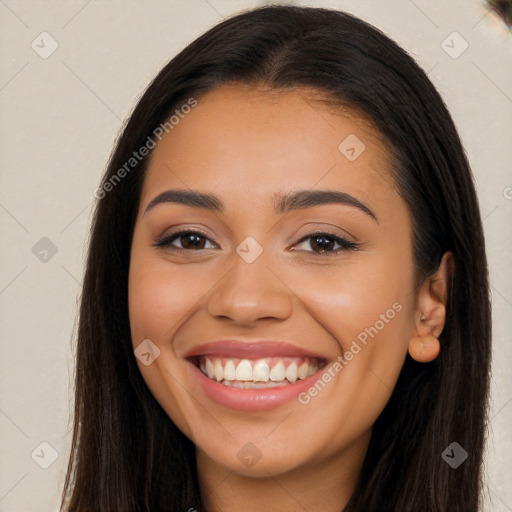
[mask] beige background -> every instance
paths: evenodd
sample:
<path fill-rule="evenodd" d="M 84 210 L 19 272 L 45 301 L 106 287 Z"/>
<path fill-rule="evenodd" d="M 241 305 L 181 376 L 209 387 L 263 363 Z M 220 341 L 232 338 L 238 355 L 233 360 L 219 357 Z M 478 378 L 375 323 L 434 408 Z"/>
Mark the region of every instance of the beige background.
<path fill-rule="evenodd" d="M 1 349 L 0 364 L 0 511 L 57 511 L 69 446 L 73 330 L 83 269 L 84 247 L 95 189 L 121 124 L 152 77 L 180 49 L 224 17 L 243 9 L 263 4 L 255 0 L 175 0 L 171 1 L 113 0 L 66 1 L 0 0 L 1 40 L 0 103 L 1 160 L 0 219 L 2 253 L 0 272 Z M 494 348 L 490 440 L 486 466 L 488 490 L 487 511 L 512 511 L 510 427 L 512 423 L 512 339 L 512 281 L 511 277 L 512 219 L 512 33 L 478 0 L 394 0 L 340 1 L 294 2 L 298 5 L 333 7 L 353 13 L 382 29 L 416 58 L 439 90 L 454 117 L 474 171 L 483 216 L 490 263 L 494 317 Z M 453 31 L 458 31 L 452 52 L 462 49 L 466 40 L 469 46 L 458 58 L 452 58 L 441 45 Z M 54 44 L 59 47 L 47 57 Z"/>

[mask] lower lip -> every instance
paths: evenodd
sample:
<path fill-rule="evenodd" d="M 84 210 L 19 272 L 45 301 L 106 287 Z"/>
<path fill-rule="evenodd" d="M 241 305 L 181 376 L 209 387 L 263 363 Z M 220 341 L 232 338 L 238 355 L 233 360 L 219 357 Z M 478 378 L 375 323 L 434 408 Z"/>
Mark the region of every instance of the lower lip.
<path fill-rule="evenodd" d="M 282 386 L 265 389 L 241 389 L 224 385 L 217 381 L 209 378 L 196 366 L 191 362 L 194 378 L 196 378 L 205 394 L 212 400 L 225 407 L 242 411 L 263 411 L 272 409 L 291 401 L 297 398 L 300 393 L 304 392 L 319 378 L 318 375 L 322 370 L 321 368 L 314 374 L 302 380 Z"/>

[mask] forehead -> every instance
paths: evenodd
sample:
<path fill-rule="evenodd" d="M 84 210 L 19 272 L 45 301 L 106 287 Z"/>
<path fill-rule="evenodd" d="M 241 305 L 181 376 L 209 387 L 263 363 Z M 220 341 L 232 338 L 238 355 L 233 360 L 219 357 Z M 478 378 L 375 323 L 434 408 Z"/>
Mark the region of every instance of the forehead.
<path fill-rule="evenodd" d="M 221 85 L 197 98 L 197 106 L 187 110 L 157 144 L 151 156 L 143 187 L 142 204 L 148 195 L 161 192 L 170 187 L 210 188 L 219 191 L 237 191 L 238 196 L 273 195 L 278 191 L 299 188 L 340 188 L 371 200 L 379 195 L 394 193 L 389 153 L 383 136 L 369 120 L 354 110 L 336 108 L 318 91 L 305 88 L 286 90 L 270 90 L 259 86 L 238 84 Z"/>

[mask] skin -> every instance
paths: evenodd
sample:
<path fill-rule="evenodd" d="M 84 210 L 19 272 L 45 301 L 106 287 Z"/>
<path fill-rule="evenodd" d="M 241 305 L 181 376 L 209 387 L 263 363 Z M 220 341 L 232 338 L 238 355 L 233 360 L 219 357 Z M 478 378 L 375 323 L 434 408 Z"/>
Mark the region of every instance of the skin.
<path fill-rule="evenodd" d="M 333 111 L 311 90 L 268 91 L 260 87 L 232 84 L 222 86 L 197 99 L 199 103 L 155 147 L 145 178 L 133 237 L 129 279 L 129 310 L 133 347 L 149 338 L 161 352 L 149 367 L 136 360 L 145 381 L 170 418 L 196 444 L 199 481 L 209 511 L 249 511 L 339 511 L 353 493 L 374 423 L 390 397 L 407 352 L 426 362 L 437 355 L 436 341 L 445 321 L 446 281 L 451 264 L 446 254 L 437 275 L 415 289 L 409 209 L 393 187 L 387 149 L 377 129 L 354 112 Z M 395 303 L 402 307 L 368 342 L 306 405 L 294 400 L 267 412 L 242 412 L 219 406 L 200 392 L 182 355 L 203 342 L 225 339 L 285 341 L 324 354 L 329 366 L 350 349 L 359 334 L 381 319 Z M 272 208 L 275 194 L 301 190 L 335 190 L 349 193 L 370 208 L 377 220 L 352 205 L 324 204 L 276 215 Z M 143 214 L 151 199 L 168 189 L 192 189 L 217 195 L 225 203 L 222 213 L 175 203 L 160 204 Z M 205 232 L 204 249 L 175 251 L 153 245 L 163 235 L 189 229 Z M 358 243 L 360 249 L 325 255 L 308 235 L 315 231 L 332 233 Z M 254 238 L 264 250 L 254 262 L 246 263 L 235 250 L 248 235 Z M 337 147 L 351 133 L 365 143 L 365 150 L 352 162 Z M 247 468 L 236 454 L 250 441 L 262 455 L 255 465 Z M 185 247 L 183 236 L 173 242 L 175 248 Z"/>

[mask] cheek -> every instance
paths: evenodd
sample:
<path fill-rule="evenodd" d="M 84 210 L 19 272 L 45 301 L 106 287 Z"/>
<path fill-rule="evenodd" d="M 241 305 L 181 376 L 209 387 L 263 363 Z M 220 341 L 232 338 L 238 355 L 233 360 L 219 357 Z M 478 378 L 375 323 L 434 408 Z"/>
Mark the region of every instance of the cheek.
<path fill-rule="evenodd" d="M 338 353 L 338 359 L 327 368 L 327 376 L 324 371 L 326 385 L 321 384 L 306 395 L 301 403 L 311 412 L 308 418 L 317 418 L 329 410 L 331 435 L 333 440 L 342 435 L 355 438 L 366 428 L 370 428 L 386 404 L 393 390 L 405 357 L 410 332 L 413 307 L 411 289 L 411 276 L 402 271 L 388 261 L 374 261 L 369 265 L 352 265 L 311 274 L 311 278 L 289 274 L 286 281 L 297 295 L 307 311 L 307 316 L 313 319 L 325 339 L 330 335 Z M 312 429 L 316 428 L 313 424 L 308 427 Z"/>
<path fill-rule="evenodd" d="M 144 261 L 135 256 L 131 262 L 129 280 L 129 313 L 133 344 L 147 338 L 154 340 L 156 344 L 163 343 L 172 338 L 173 334 L 187 318 L 204 293 L 206 275 L 198 272 L 185 272 L 181 270 L 172 270 L 168 262 L 162 261 L 154 261 L 147 257 Z"/>
<path fill-rule="evenodd" d="M 181 384 L 187 380 L 187 365 L 176 355 L 172 341 L 176 333 L 194 311 L 205 291 L 201 286 L 201 273 L 195 272 L 171 271 L 168 262 L 156 260 L 149 255 L 133 251 L 130 267 L 128 292 L 129 296 L 129 315 L 132 343 L 134 350 L 145 340 L 149 339 L 158 349 L 158 356 L 151 364 L 145 365 L 137 358 L 137 363 L 142 376 L 154 397 L 181 431 L 191 439 L 195 439 L 194 430 L 205 422 L 194 402 Z"/>
<path fill-rule="evenodd" d="M 407 334 L 408 320 L 411 314 L 411 276 L 404 271 L 400 272 L 386 261 L 368 258 L 368 264 L 350 263 L 343 265 L 313 268 L 304 270 L 277 269 L 275 270 L 298 298 L 299 308 L 304 305 L 303 318 L 309 318 L 326 332 L 325 340 L 331 334 L 332 339 L 337 341 L 340 354 L 350 348 L 352 340 L 358 340 L 363 344 L 367 341 L 378 337 L 381 341 L 380 345 L 389 342 L 397 345 Z M 377 348 L 366 344 L 370 350 Z"/>

